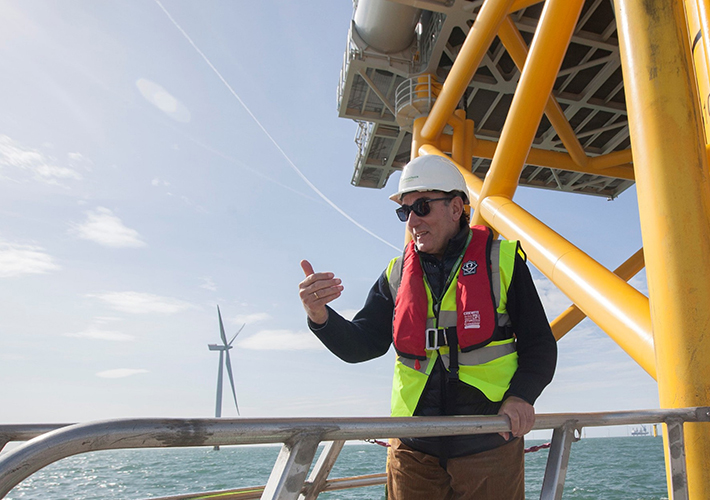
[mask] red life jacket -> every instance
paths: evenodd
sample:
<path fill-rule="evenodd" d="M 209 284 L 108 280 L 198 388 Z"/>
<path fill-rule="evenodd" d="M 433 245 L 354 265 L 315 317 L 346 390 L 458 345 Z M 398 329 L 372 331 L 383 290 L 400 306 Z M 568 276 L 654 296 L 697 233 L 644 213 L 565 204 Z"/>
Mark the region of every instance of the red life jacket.
<path fill-rule="evenodd" d="M 472 237 L 465 251 L 456 277 L 449 286 L 456 286 L 456 330 L 459 348 L 464 352 L 484 346 L 491 341 L 496 330 L 497 320 L 495 306 L 491 284 L 489 257 L 492 234 L 489 228 L 475 225 L 472 229 Z M 405 251 L 403 258 L 401 283 L 397 292 L 393 324 L 393 342 L 396 350 L 401 356 L 417 359 L 426 359 L 426 338 L 428 302 L 423 270 L 413 242 L 410 242 Z M 437 322 L 437 326 L 454 326 L 442 325 Z"/>

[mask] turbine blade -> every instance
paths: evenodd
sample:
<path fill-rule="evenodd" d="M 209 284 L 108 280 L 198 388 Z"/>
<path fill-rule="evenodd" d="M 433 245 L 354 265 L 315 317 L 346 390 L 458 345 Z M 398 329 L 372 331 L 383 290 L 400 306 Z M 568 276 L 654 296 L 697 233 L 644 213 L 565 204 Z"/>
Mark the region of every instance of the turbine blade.
<path fill-rule="evenodd" d="M 246 325 L 246 323 L 244 323 L 240 329 L 239 329 L 231 340 L 228 344 L 228 346 L 231 346 L 234 341 L 239 334 L 244 328 Z"/>
<path fill-rule="evenodd" d="M 235 405 L 238 415 L 240 415 L 237 400 L 235 385 L 233 377 L 233 374 L 231 366 L 231 360 L 228 349 L 225 351 L 226 355 L 226 365 L 229 379 L 234 399 Z"/>
<path fill-rule="evenodd" d="M 219 307 L 217 305 L 219 321 L 220 329 L 220 334 L 223 342 L 225 346 L 228 345 L 227 342 L 225 331 L 223 325 L 221 314 Z"/>

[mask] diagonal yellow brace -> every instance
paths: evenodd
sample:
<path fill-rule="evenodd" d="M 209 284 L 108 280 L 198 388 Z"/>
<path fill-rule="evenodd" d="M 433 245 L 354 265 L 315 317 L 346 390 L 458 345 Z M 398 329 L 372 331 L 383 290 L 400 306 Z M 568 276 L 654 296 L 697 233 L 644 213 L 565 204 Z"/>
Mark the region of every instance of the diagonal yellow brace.
<path fill-rule="evenodd" d="M 471 28 L 444 84 L 421 131 L 421 136 L 427 141 L 432 142 L 436 140 L 443 130 L 457 106 L 490 45 L 497 33 L 500 25 L 506 17 L 513 0 L 485 0 L 472 27 Z"/>
<path fill-rule="evenodd" d="M 510 12 L 515 12 L 522 9 L 526 8 L 539 3 L 541 3 L 545 0 L 516 0 L 511 7 Z"/>
<path fill-rule="evenodd" d="M 655 378 L 656 373 L 654 343 L 651 326 L 648 298 L 527 212 L 508 198 L 492 195 L 481 202 L 481 211 L 486 220 L 506 238 L 520 240 L 530 260 L 546 276 L 645 370 L 650 375 Z"/>
<path fill-rule="evenodd" d="M 576 305 L 573 304 L 550 323 L 551 328 L 556 339 L 559 340 L 567 333 L 580 323 L 586 316 Z M 614 273 L 625 281 L 629 281 L 634 276 L 644 268 L 644 262 L 643 249 L 641 248 L 630 257 L 623 263 L 615 269 Z"/>
<path fill-rule="evenodd" d="M 511 104 L 510 110 L 501 134 L 501 138 L 482 189 L 481 196 L 472 219 L 473 224 L 485 224 L 485 220 L 480 213 L 481 201 L 492 194 L 512 198 L 518 185 L 518 180 L 534 138 L 574 29 L 584 0 L 547 0 L 539 21 L 538 27 L 532 43 L 530 52 L 521 74 L 521 78 Z"/>
<path fill-rule="evenodd" d="M 550 94 L 545 109 L 545 113 L 554 129 L 572 158 L 576 164 L 582 167 L 586 166 L 589 160 L 575 133 L 556 99 Z M 527 46 L 522 36 L 510 17 L 507 17 L 500 27 L 499 33 L 499 37 L 501 41 L 516 65 L 520 70 L 524 67 L 527 56 L 528 50 Z"/>

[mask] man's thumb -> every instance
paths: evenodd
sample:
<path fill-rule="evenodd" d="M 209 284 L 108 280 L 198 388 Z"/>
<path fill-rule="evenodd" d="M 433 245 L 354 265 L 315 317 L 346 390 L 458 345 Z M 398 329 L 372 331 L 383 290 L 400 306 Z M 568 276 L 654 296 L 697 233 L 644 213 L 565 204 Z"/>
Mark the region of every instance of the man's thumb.
<path fill-rule="evenodd" d="M 314 270 L 312 266 L 309 261 L 305 260 L 301 260 L 300 264 L 306 276 L 307 277 L 313 274 L 314 274 Z"/>

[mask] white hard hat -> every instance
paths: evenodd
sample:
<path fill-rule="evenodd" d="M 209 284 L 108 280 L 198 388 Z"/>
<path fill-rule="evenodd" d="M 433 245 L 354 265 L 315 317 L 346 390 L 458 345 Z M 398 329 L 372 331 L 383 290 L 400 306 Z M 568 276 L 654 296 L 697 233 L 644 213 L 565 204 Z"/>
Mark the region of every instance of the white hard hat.
<path fill-rule="evenodd" d="M 399 182 L 398 192 L 390 196 L 391 200 L 401 204 L 401 197 L 411 192 L 440 191 L 444 192 L 461 191 L 464 197 L 464 202 L 468 204 L 468 189 L 463 176 L 455 164 L 447 158 L 436 155 L 424 155 L 411 160 L 403 169 Z"/>

